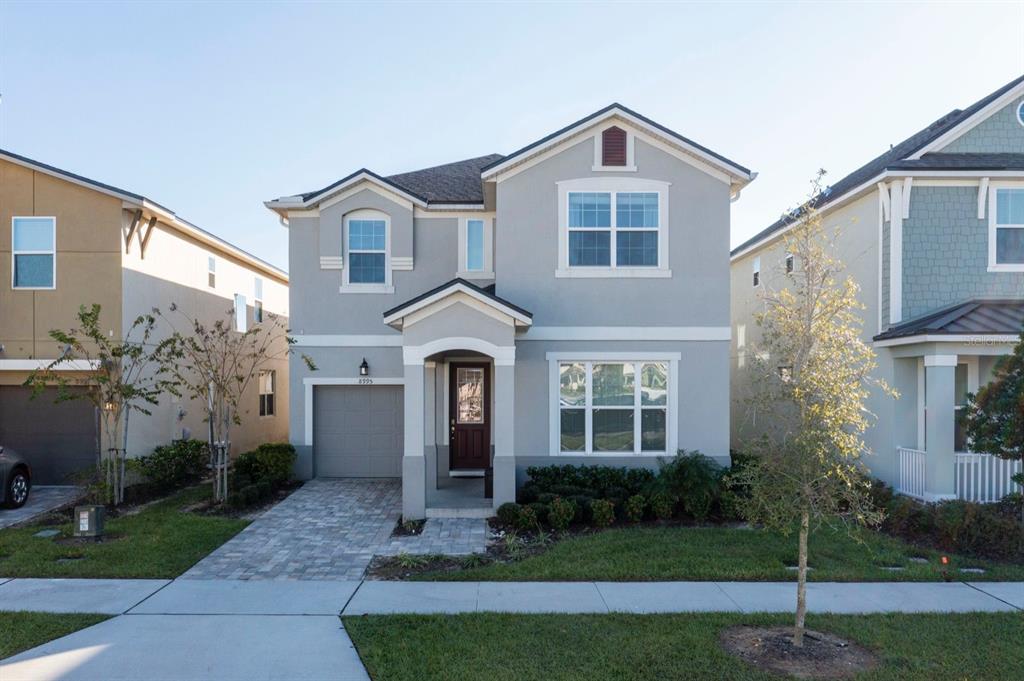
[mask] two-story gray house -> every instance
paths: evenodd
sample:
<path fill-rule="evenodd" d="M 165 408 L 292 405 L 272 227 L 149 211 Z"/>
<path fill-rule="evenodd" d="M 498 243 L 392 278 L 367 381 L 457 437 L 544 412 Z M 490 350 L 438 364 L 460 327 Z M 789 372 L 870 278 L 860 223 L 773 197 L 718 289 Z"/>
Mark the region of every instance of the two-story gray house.
<path fill-rule="evenodd" d="M 266 202 L 289 229 L 291 327 L 300 349 L 314 360 L 318 371 L 308 371 L 300 359 L 291 365 L 291 437 L 299 452 L 298 476 L 401 477 L 404 518 L 486 514 L 513 497 L 528 465 L 576 463 L 648 466 L 684 447 L 729 461 L 729 204 L 756 175 L 742 166 L 616 103 L 505 156 L 495 154 L 387 177 L 363 168 L 319 190 Z"/>
<path fill-rule="evenodd" d="M 1021 465 L 971 452 L 956 419 L 969 394 L 989 380 L 998 357 L 1011 352 L 1024 324 L 1024 75 L 963 110 L 954 110 L 833 184 L 819 201 L 826 228 L 840 228 L 839 256 L 860 285 L 865 320 L 864 337 L 877 350 L 877 375 L 900 392 L 897 400 L 876 392 L 867 405 L 878 419 L 867 435 L 870 471 L 905 494 L 932 501 L 957 497 L 990 502 L 1017 488 L 1009 478 Z M 754 314 L 764 307 L 758 296 L 762 287 L 784 288 L 788 273 L 801 265 L 785 252 L 783 237 L 794 221 L 784 217 L 732 251 L 733 394 L 732 437 L 736 447 L 757 430 L 756 414 L 744 406 L 751 386 L 744 370 L 749 353 L 756 352 L 759 333 Z"/>

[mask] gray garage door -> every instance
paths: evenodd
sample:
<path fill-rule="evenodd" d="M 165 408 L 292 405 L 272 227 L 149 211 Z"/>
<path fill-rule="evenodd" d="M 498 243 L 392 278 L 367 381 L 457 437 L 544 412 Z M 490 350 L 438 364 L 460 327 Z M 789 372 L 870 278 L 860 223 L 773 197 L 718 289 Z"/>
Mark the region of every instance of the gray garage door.
<path fill-rule="evenodd" d="M 401 386 L 317 386 L 314 396 L 314 474 L 319 477 L 400 477 L 403 445 L 403 394 Z"/>
<path fill-rule="evenodd" d="M 86 400 L 74 400 L 55 404 L 56 389 L 47 389 L 33 400 L 30 389 L 18 386 L 0 386 L 0 444 L 15 451 L 27 459 L 32 469 L 34 484 L 68 484 L 74 473 L 95 467 L 97 455 L 97 427 L 94 407 Z"/>

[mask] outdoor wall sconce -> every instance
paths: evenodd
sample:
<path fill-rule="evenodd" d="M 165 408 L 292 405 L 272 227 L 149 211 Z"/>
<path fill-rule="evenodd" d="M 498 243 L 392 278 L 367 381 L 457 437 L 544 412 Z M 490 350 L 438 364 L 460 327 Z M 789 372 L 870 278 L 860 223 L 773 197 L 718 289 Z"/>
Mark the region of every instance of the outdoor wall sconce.
<path fill-rule="evenodd" d="M 361 363 L 359 366 L 359 376 L 368 376 L 369 372 L 369 366 L 365 358 L 363 358 Z"/>

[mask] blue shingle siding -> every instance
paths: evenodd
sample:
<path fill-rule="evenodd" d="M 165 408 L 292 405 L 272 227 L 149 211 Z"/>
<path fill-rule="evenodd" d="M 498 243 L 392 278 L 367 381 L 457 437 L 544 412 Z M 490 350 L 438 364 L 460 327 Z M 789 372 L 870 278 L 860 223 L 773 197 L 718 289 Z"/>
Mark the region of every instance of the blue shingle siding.
<path fill-rule="evenodd" d="M 890 229 L 891 226 L 889 221 L 884 221 L 882 227 L 882 266 L 881 289 L 881 317 L 883 329 L 889 327 L 890 313 Z"/>
<path fill-rule="evenodd" d="M 1023 96 L 992 115 L 941 150 L 944 153 L 1024 153 L 1024 128 L 1017 119 L 1017 110 L 1024 100 Z"/>
<path fill-rule="evenodd" d="M 1024 273 L 988 273 L 988 219 L 977 220 L 977 187 L 914 187 L 912 191 L 910 218 L 903 221 L 903 320 L 913 319 L 941 307 L 978 297 L 1024 297 Z M 883 301 L 883 320 L 888 318 L 887 303 Z"/>

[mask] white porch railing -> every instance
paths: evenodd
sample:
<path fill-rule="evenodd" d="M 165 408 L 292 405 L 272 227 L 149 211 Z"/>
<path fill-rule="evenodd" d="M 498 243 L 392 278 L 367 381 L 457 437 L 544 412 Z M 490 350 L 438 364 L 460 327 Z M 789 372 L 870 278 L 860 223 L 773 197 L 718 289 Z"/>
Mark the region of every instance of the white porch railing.
<path fill-rule="evenodd" d="M 998 501 L 1006 495 L 1022 489 L 1011 480 L 1011 476 L 1022 471 L 1022 462 L 1003 459 L 987 454 L 965 453 L 957 453 L 955 464 L 955 487 L 957 498 L 982 503 L 989 503 Z"/>
<path fill-rule="evenodd" d="M 924 499 L 926 477 L 926 455 L 924 451 L 900 447 L 898 451 L 899 480 L 897 492 L 920 499 Z"/>

